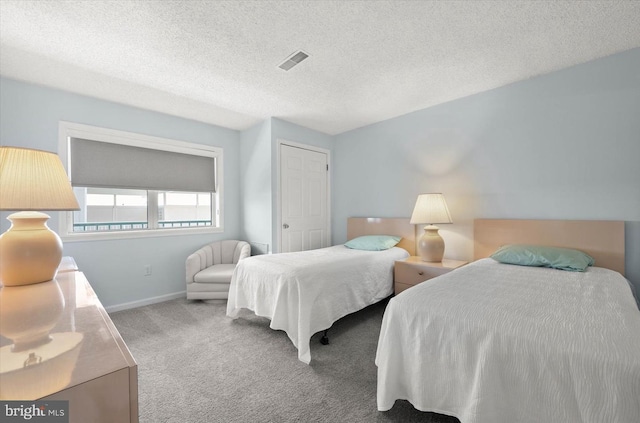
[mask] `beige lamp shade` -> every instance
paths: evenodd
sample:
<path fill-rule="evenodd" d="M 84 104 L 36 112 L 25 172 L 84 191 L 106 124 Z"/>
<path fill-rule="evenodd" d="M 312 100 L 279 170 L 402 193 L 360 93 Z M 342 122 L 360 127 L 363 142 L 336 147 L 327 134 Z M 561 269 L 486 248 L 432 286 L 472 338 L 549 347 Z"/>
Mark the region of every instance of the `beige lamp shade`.
<path fill-rule="evenodd" d="M 37 150 L 13 147 L 0 147 L 0 210 L 30 211 L 43 210 L 79 210 L 79 205 L 74 195 L 67 175 L 61 161 L 57 155 L 53 153 Z"/>
<path fill-rule="evenodd" d="M 0 210 L 20 210 L 7 218 L 13 223 L 9 230 L 0 236 L 0 282 L 6 286 L 24 285 L 48 281 L 54 278 L 62 256 L 62 243 L 58 235 L 47 227 L 46 222 L 50 216 L 37 210 L 78 210 L 79 207 L 61 161 L 56 154 L 43 151 L 12 147 L 0 147 Z"/>
<path fill-rule="evenodd" d="M 411 224 L 434 224 L 453 223 L 443 194 L 439 193 L 428 193 L 426 194 L 420 194 L 417 199 L 410 221 Z"/>
<path fill-rule="evenodd" d="M 424 228 L 424 233 L 418 242 L 418 253 L 424 262 L 441 262 L 444 254 L 444 241 L 438 233 L 439 228 L 433 224 L 448 223 L 453 223 L 445 200 L 443 194 L 439 193 L 428 193 L 426 194 L 420 194 L 417 199 L 410 222 L 412 224 L 428 224 Z"/>

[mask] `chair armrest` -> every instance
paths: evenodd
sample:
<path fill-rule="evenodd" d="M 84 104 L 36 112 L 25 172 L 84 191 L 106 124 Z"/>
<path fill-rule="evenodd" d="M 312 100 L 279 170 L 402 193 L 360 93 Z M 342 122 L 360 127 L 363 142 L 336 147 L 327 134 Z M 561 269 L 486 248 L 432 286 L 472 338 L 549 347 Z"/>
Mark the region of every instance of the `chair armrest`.
<path fill-rule="evenodd" d="M 251 253 L 251 245 L 245 242 L 243 246 L 241 247 L 241 251 L 238 260 L 239 261 L 245 258 L 250 257 Z"/>
<path fill-rule="evenodd" d="M 206 262 L 203 248 L 199 250 L 192 254 L 187 257 L 185 265 L 186 269 L 186 283 L 193 283 L 195 275 L 206 267 Z"/>

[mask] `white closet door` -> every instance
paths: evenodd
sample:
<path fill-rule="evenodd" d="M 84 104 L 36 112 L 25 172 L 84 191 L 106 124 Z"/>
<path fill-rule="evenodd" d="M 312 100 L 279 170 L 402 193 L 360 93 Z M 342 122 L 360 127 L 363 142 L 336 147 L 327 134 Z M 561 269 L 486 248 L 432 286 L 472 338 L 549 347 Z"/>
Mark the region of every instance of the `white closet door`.
<path fill-rule="evenodd" d="M 328 207 L 327 195 L 328 173 L 328 161 L 327 154 L 302 148 L 280 144 L 281 224 L 280 228 L 281 252 L 293 252 L 320 248 L 329 246 Z"/>

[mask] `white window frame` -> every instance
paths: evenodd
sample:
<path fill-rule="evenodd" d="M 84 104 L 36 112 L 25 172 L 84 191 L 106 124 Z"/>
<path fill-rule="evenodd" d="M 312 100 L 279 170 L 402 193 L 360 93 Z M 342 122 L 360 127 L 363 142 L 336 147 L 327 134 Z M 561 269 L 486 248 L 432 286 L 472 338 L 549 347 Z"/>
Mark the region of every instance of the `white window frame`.
<path fill-rule="evenodd" d="M 224 211 L 223 148 L 134 133 L 63 121 L 59 121 L 59 137 L 58 154 L 68 173 L 70 165 L 69 155 L 71 138 L 78 138 L 96 141 L 188 154 L 192 154 L 216 158 L 216 173 L 217 189 L 213 195 L 216 201 L 217 208 L 212 209 L 212 219 L 218 225 L 178 228 L 165 228 L 104 232 L 73 232 L 73 212 L 69 211 L 59 212 L 58 233 L 64 242 L 117 239 L 140 238 L 164 236 L 174 236 L 190 234 L 217 233 L 224 232 Z"/>

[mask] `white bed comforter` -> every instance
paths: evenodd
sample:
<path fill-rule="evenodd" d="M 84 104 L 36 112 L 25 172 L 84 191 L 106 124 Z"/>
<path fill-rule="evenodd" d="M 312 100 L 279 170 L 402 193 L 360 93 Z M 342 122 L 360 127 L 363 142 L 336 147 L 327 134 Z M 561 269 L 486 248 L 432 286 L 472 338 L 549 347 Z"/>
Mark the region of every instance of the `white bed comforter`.
<path fill-rule="evenodd" d="M 338 319 L 388 297 L 393 291 L 393 262 L 408 257 L 408 253 L 403 249 L 395 247 L 385 251 L 365 251 L 350 249 L 341 244 L 332 247 L 300 252 L 255 256 L 240 261 L 234 272 L 230 287 L 227 309 L 227 315 L 236 319 L 240 310 L 244 308 L 251 310 L 257 315 L 271 319 L 270 328 L 285 331 L 298 351 L 298 358 L 307 364 L 311 361 L 309 341 L 312 335 L 321 330 L 327 329 Z"/>
<path fill-rule="evenodd" d="M 525 422 L 569 422 L 628 423 L 640 421 L 640 315 L 627 281 L 619 273 L 601 268 L 590 268 L 585 273 L 499 264 L 491 259 L 484 259 L 403 292 L 389 302 L 383 320 L 376 358 L 378 369 L 377 401 L 379 411 L 389 410 L 397 399 L 407 399 L 418 409 L 457 416 L 462 423 Z"/>

